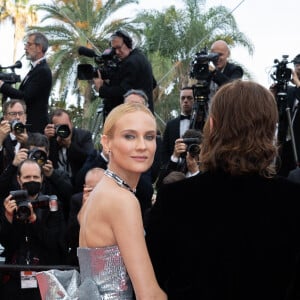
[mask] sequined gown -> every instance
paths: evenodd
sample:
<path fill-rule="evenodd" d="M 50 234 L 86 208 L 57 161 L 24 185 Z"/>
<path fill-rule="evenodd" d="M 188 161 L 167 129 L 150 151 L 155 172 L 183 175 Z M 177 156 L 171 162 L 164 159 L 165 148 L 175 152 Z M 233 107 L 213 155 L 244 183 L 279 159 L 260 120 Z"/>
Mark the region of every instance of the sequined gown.
<path fill-rule="evenodd" d="M 65 271 L 53 270 L 45 271 L 37 273 L 37 277 L 41 294 L 43 300 L 52 300 L 56 299 L 71 300 L 100 300 L 133 300 L 133 289 L 119 250 L 118 246 L 110 246 L 101 248 L 78 248 L 77 252 L 80 268 L 80 274 L 75 270 Z"/>

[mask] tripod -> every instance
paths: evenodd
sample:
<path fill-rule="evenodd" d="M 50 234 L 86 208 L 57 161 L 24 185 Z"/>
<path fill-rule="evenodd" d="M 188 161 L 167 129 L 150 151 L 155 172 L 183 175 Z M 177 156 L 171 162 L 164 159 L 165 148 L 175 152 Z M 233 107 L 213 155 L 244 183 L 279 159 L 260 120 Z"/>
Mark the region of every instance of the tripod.
<path fill-rule="evenodd" d="M 190 124 L 190 129 L 197 129 L 202 131 L 204 125 L 208 114 L 208 104 L 209 98 L 208 96 L 210 91 L 209 88 L 209 81 L 204 80 L 200 80 L 194 85 L 193 86 L 193 92 L 195 101 L 193 107 L 191 115 Z"/>
<path fill-rule="evenodd" d="M 286 142 L 287 138 L 287 134 L 288 132 L 291 139 L 293 153 L 295 164 L 297 167 L 299 165 L 297 152 L 294 134 L 293 128 L 293 124 L 291 116 L 290 108 L 287 104 L 287 84 L 285 83 L 281 89 L 280 89 L 276 95 L 277 107 L 278 105 L 279 118 L 278 127 L 277 138 L 280 144 Z M 294 113 L 295 115 L 297 112 L 297 107 Z M 287 123 L 287 127 L 285 121 L 284 123 L 286 117 Z"/>

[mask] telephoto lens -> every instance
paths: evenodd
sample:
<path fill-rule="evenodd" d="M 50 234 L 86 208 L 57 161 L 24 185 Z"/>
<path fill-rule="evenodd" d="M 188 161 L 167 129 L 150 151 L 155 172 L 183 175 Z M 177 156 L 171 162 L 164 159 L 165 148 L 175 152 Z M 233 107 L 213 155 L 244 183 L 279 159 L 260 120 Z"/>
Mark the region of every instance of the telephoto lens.
<path fill-rule="evenodd" d="M 69 126 L 66 124 L 61 124 L 63 125 L 59 125 L 55 126 L 55 131 L 56 135 L 62 138 L 67 138 L 70 134 L 71 132 Z"/>

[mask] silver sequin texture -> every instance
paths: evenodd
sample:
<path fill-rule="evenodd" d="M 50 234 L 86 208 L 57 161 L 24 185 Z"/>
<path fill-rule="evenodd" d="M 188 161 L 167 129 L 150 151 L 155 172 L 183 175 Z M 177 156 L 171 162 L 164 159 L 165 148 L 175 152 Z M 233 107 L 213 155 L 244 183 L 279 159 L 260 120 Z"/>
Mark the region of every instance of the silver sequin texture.
<path fill-rule="evenodd" d="M 119 250 L 118 246 L 111 246 L 100 248 L 78 248 L 77 252 L 79 260 L 80 270 L 80 279 L 77 270 L 64 271 L 54 270 L 45 271 L 37 273 L 37 277 L 42 297 L 43 300 L 54 300 L 58 299 L 63 300 L 133 300 L 133 289 Z"/>

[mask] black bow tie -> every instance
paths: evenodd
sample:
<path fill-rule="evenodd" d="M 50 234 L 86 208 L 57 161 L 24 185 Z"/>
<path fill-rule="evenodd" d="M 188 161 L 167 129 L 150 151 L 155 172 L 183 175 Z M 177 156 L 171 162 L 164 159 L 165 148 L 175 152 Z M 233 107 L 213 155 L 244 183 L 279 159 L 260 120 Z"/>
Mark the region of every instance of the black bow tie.
<path fill-rule="evenodd" d="M 190 117 L 192 116 L 188 115 L 180 115 L 180 120 L 182 120 L 186 119 L 190 120 Z"/>

